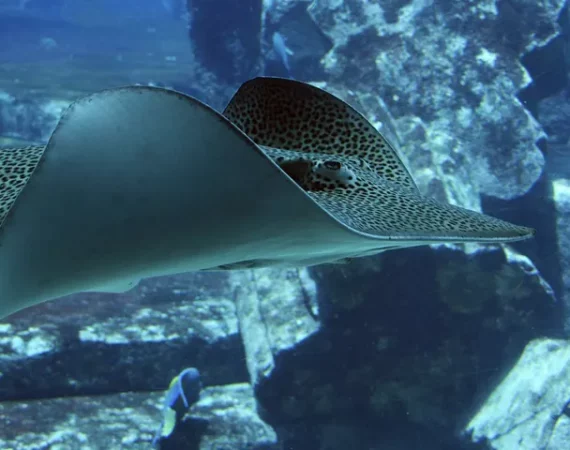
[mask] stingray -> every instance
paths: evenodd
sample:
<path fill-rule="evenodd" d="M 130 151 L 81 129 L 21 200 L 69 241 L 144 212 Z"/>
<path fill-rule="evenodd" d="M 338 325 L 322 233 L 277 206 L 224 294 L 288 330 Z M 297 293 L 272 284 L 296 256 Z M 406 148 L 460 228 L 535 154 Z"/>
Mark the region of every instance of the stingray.
<path fill-rule="evenodd" d="M 168 89 L 134 86 L 101 91 L 75 102 L 66 110 L 46 145 L 0 150 L 0 317 L 53 298 L 84 291 L 124 292 L 146 277 L 202 270 L 226 270 L 274 266 L 295 267 L 338 261 L 379 253 L 384 250 L 440 243 L 502 243 L 531 237 L 533 230 L 422 196 L 394 148 L 362 115 L 341 100 L 309 84 L 276 78 L 257 78 L 242 84 L 222 114 L 192 97 Z"/>

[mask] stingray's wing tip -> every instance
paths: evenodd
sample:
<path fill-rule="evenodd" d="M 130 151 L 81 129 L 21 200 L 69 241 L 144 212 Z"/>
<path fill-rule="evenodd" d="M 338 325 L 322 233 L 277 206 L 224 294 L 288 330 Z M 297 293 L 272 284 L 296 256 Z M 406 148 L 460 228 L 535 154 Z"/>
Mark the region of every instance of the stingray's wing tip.
<path fill-rule="evenodd" d="M 503 230 L 486 233 L 475 237 L 474 241 L 479 241 L 482 243 L 508 243 L 521 241 L 530 239 L 534 237 L 536 233 L 535 229 L 530 227 L 514 225 L 509 223 Z"/>
<path fill-rule="evenodd" d="M 516 240 L 524 240 L 532 238 L 536 235 L 536 229 L 529 227 L 522 226 L 518 226 L 517 229 L 516 236 L 514 236 L 515 241 Z"/>

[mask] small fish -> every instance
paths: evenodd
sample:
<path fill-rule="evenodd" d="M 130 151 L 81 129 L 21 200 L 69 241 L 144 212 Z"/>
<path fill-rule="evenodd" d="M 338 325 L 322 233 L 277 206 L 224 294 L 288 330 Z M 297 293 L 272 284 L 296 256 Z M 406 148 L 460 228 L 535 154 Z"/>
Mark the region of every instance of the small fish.
<path fill-rule="evenodd" d="M 159 428 L 153 440 L 153 446 L 156 446 L 160 440 L 170 436 L 176 426 L 182 419 L 188 409 L 199 400 L 201 388 L 202 388 L 199 371 L 194 368 L 186 368 L 171 380 L 163 402 L 163 417 Z"/>
<path fill-rule="evenodd" d="M 289 49 L 286 44 L 284 36 L 280 32 L 275 32 L 272 36 L 273 49 L 277 55 L 278 55 L 289 74 L 290 72 L 289 56 L 295 53 Z"/>

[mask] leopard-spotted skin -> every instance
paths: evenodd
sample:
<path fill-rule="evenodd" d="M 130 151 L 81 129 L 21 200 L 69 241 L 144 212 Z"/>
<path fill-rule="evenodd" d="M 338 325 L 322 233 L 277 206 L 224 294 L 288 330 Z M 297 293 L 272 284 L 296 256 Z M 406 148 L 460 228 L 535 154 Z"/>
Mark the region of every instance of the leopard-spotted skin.
<path fill-rule="evenodd" d="M 361 232 L 384 236 L 407 234 L 411 236 L 450 236 L 472 231 L 505 233 L 512 229 L 520 231 L 520 227 L 466 210 L 429 199 L 420 195 L 410 175 L 393 148 L 367 120 L 347 104 L 327 92 L 303 83 L 280 79 L 262 78 L 246 82 L 238 91 L 224 111 L 224 115 L 253 140 L 321 206 L 340 221 Z M 351 179 L 333 179 L 321 177 L 319 167 L 328 162 L 339 165 L 353 175 Z"/>
<path fill-rule="evenodd" d="M 0 228 L 1 228 L 10 210 L 42 158 L 45 148 L 44 146 L 30 146 L 18 148 L 0 148 Z"/>
<path fill-rule="evenodd" d="M 414 181 L 393 147 L 362 115 L 347 104 L 327 92 L 307 84 L 290 80 L 265 78 L 252 80 L 241 86 L 224 111 L 224 115 L 259 145 L 288 150 L 325 155 L 333 155 L 335 159 L 340 156 L 362 158 L 381 178 L 417 191 Z"/>
<path fill-rule="evenodd" d="M 413 235 L 424 234 L 469 232 L 475 229 L 482 231 L 504 231 L 509 228 L 514 230 L 520 227 L 496 219 L 429 199 L 412 190 L 403 188 L 398 184 L 382 179 L 371 167 L 357 158 L 340 156 L 328 159 L 346 168 L 353 177 L 349 182 L 334 180 L 324 180 L 315 176 L 315 170 L 319 163 L 324 163 L 323 155 L 308 154 L 303 152 L 262 147 L 265 153 L 287 172 L 287 163 L 301 161 L 310 168 L 301 180 L 293 178 L 307 193 L 315 201 L 338 220 L 359 231 L 370 234 L 397 235 L 406 234 Z M 425 208 L 426 203 L 430 204 L 432 208 Z"/>

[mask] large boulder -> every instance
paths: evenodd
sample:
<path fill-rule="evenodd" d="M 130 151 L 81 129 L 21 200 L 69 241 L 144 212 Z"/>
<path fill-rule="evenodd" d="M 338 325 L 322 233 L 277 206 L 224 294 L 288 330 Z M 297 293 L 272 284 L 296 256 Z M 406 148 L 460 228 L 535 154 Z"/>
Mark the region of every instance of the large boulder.
<path fill-rule="evenodd" d="M 570 385 L 567 381 L 570 377 L 570 343 L 565 340 L 538 339 L 529 343 L 513 368 L 494 390 L 466 427 L 465 433 L 474 441 L 487 443 L 492 450 L 509 450 L 515 448 L 522 450 L 566 450 L 570 441 Z"/>
<path fill-rule="evenodd" d="M 570 305 L 570 181 L 563 179 L 553 180 L 553 198 L 555 203 L 557 215 L 556 224 L 556 235 L 558 247 L 558 253 L 561 264 L 560 268 L 562 273 L 563 288 L 562 295 L 568 312 Z M 566 328 L 570 333 L 570 317 L 566 317 Z"/>
<path fill-rule="evenodd" d="M 225 274 L 199 274 L 149 279 L 127 294 L 104 294 L 90 293 L 69 296 L 29 308 L 6 319 L 0 325 L 0 401 L 45 398 L 165 389 L 171 378 L 186 366 L 198 367 L 206 385 L 219 385 L 247 381 L 248 377 L 235 308 Z"/>
<path fill-rule="evenodd" d="M 311 268 L 309 272 L 292 270 L 283 272 L 272 270 L 235 274 L 237 310 L 250 374 L 262 418 L 276 429 L 284 443 L 294 448 L 339 449 L 352 439 L 362 447 L 383 444 L 397 425 L 398 434 L 421 439 L 430 448 L 459 448 L 452 431 L 461 425 L 461 418 L 475 404 L 479 394 L 503 371 L 507 370 L 530 339 L 546 333 L 561 334 L 562 326 L 560 308 L 551 291 L 529 259 L 504 248 L 472 246 L 466 250 L 451 246 L 442 246 L 438 249 L 423 248 L 383 254 L 379 257 L 357 259 L 348 265 L 334 265 Z M 344 436 L 334 446 L 330 441 L 335 435 Z M 374 433 L 369 430 L 369 423 L 376 423 Z"/>
<path fill-rule="evenodd" d="M 0 434 L 0 448 L 5 449 L 33 449 L 56 448 L 60 450 L 99 449 L 119 449 L 148 450 L 161 421 L 162 415 L 161 407 L 162 393 L 144 393 L 140 392 L 100 396 L 59 398 L 13 403 L 0 403 L 0 422 L 4 425 Z M 255 411 L 255 403 L 250 384 L 234 384 L 207 388 L 202 392 L 200 401 L 193 406 L 182 422 L 175 429 L 170 440 L 161 443 L 161 450 L 175 449 L 196 450 L 217 450 L 221 448 L 240 450 L 277 450 L 275 432 L 259 419 Z"/>
<path fill-rule="evenodd" d="M 262 0 L 242 0 L 238 2 L 231 0 L 187 0 L 187 5 L 188 12 L 191 17 L 188 30 L 196 58 L 200 63 L 217 78 L 225 83 L 234 85 L 253 76 L 259 64 L 260 52 L 260 40 L 262 19 Z"/>
<path fill-rule="evenodd" d="M 421 189 L 446 200 L 476 209 L 480 208 L 479 194 L 509 199 L 525 194 L 540 176 L 545 159 L 535 143 L 544 136 L 539 125 L 517 98 L 518 92 L 532 81 L 519 59 L 523 54 L 548 42 L 558 31 L 556 19 L 565 1 L 539 1 L 497 2 L 490 0 L 465 5 L 459 2 L 434 3 L 429 1 L 345 2 L 334 0 L 316 0 L 309 9 L 313 18 L 335 44 L 323 62 L 329 76 L 326 82 L 343 86 L 359 93 L 373 92 L 382 98 L 395 120 L 395 125 L 403 144 L 401 149 Z M 364 113 L 370 117 L 379 116 L 380 104 Z"/>

